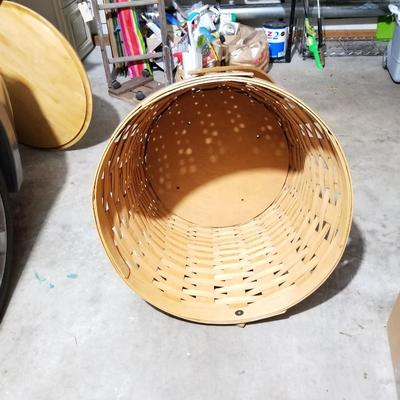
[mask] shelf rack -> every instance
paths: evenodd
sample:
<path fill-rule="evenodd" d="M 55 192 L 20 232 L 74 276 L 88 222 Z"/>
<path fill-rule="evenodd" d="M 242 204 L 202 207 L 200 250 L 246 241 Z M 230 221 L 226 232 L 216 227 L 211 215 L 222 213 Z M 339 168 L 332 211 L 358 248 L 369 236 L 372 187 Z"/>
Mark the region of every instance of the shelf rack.
<path fill-rule="evenodd" d="M 135 78 L 121 84 L 116 78 L 115 73 L 115 64 L 146 60 L 152 59 L 163 58 L 165 79 L 168 84 L 173 83 L 173 61 L 171 49 L 168 42 L 167 31 L 167 26 L 164 0 L 138 0 L 115 3 L 109 3 L 99 4 L 97 0 L 91 0 L 93 12 L 97 27 L 99 43 L 109 92 L 110 95 L 119 97 L 130 102 L 136 103 L 132 92 L 142 87 L 147 88 L 146 93 L 156 90 L 163 86 L 161 83 L 155 82 L 152 76 L 146 76 Z M 106 48 L 106 41 L 102 25 L 100 14 L 101 10 L 107 11 L 126 8 L 133 8 L 146 6 L 148 5 L 157 5 L 158 10 L 161 35 L 162 51 L 158 52 L 152 52 L 140 55 L 136 55 L 119 57 L 109 57 Z M 114 32 L 109 32 L 110 36 Z"/>

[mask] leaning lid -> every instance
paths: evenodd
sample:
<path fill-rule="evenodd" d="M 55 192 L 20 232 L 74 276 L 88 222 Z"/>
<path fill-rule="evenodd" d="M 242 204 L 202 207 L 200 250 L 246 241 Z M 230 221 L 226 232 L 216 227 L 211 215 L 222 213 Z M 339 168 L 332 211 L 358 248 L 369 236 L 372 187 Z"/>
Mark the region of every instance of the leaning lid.
<path fill-rule="evenodd" d="M 21 5 L 5 0 L 0 7 L 0 55 L 0 71 L 5 80 L 13 108 L 15 124 L 19 142 L 28 145 L 41 148 L 67 148 L 79 141 L 85 133 L 89 125 L 92 113 L 92 98 L 90 86 L 86 73 L 81 62 L 73 49 L 64 37 L 52 24 L 35 12 Z"/>

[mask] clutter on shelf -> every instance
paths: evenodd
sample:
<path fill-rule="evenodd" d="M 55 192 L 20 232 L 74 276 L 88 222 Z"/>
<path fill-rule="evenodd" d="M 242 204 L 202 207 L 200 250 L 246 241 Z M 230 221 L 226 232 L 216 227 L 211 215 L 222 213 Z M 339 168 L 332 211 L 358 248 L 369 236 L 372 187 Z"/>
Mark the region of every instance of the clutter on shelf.
<path fill-rule="evenodd" d="M 270 55 L 266 31 L 262 27 L 258 28 L 249 27 L 236 21 L 236 15 L 224 13 L 216 6 L 205 5 L 201 2 L 195 4 L 190 8 L 184 10 L 173 2 L 175 8 L 170 8 L 166 13 L 166 29 L 160 21 L 159 15 L 162 11 L 153 6 L 130 8 L 116 8 L 106 9 L 106 18 L 110 41 L 112 57 L 122 61 L 114 64 L 113 76 L 123 76 L 134 79 L 153 74 L 153 70 L 159 69 L 164 70 L 165 60 L 165 55 L 163 51 L 163 29 L 167 30 L 167 45 L 171 50 L 175 81 L 190 77 L 190 72 L 204 68 L 228 65 L 246 65 L 258 67 L 264 70 L 268 67 Z M 139 55 L 143 55 L 148 53 L 153 53 L 154 57 L 143 60 L 124 61 L 123 58 Z M 115 3 L 121 3 L 125 0 L 104 0 L 104 4 Z M 286 36 L 278 40 L 285 46 Z M 278 56 L 282 56 L 282 49 Z"/>
<path fill-rule="evenodd" d="M 257 67 L 263 70 L 267 68 L 269 61 L 268 41 L 264 30 L 258 30 L 241 24 L 236 34 L 232 35 L 226 36 L 226 44 L 228 45 L 229 65 L 249 65 Z"/>
<path fill-rule="evenodd" d="M 203 4 L 200 2 L 195 4 L 185 12 L 178 8 L 174 14 L 167 14 L 167 18 L 172 45 L 172 50 L 176 65 L 176 81 L 190 76 L 190 72 L 204 68 L 228 65 L 246 65 L 255 66 L 265 70 L 269 62 L 269 54 L 267 37 L 263 29 L 256 29 L 237 22 L 235 14 L 224 14 L 216 7 Z"/>
<path fill-rule="evenodd" d="M 149 94 L 159 89 L 164 84 L 154 80 L 152 70 L 155 66 L 163 70 L 165 75 L 165 83 L 173 83 L 172 64 L 172 57 L 167 36 L 167 26 L 164 0 L 145 0 L 136 2 L 120 0 L 92 0 L 93 16 L 97 26 L 98 37 L 109 94 L 135 104 L 143 99 Z M 108 29 L 108 44 L 105 35 Z M 154 15 L 158 25 L 152 21 Z"/>

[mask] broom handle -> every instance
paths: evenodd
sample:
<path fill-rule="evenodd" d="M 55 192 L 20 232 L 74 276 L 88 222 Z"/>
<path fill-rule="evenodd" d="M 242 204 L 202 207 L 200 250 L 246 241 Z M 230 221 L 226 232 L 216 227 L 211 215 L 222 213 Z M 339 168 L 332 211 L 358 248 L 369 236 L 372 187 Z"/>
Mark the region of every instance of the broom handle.
<path fill-rule="evenodd" d="M 323 37 L 322 22 L 320 4 L 320 0 L 317 0 L 317 17 L 318 35 L 318 45 L 320 49 L 323 45 Z"/>
<path fill-rule="evenodd" d="M 231 65 L 229 66 L 220 66 L 195 70 L 188 72 L 192 75 L 199 75 L 197 76 L 205 75 L 211 73 L 235 72 L 240 72 L 248 74 L 252 74 L 254 77 L 265 80 L 271 83 L 275 82 L 269 77 L 267 73 L 260 69 L 252 66 L 240 65 Z"/>

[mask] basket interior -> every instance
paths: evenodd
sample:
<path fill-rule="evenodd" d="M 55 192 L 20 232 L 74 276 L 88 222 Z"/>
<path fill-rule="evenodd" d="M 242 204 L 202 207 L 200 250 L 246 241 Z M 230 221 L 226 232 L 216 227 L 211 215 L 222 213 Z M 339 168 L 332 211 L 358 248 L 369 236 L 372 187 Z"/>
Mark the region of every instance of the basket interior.
<path fill-rule="evenodd" d="M 177 85 L 148 100 L 131 114 L 118 128 L 103 157 L 95 183 L 95 212 L 99 231 L 106 249 L 117 271 L 132 288 L 152 304 L 172 314 L 195 321 L 226 324 L 251 321 L 281 313 L 316 289 L 330 274 L 339 260 L 348 236 L 351 219 L 351 188 L 346 162 L 336 140 L 322 121 L 299 101 L 272 85 L 256 79 L 205 77 Z"/>
<path fill-rule="evenodd" d="M 199 226 L 212 227 L 232 226 L 244 223 L 262 213 L 274 200 L 282 188 L 288 173 L 288 148 L 284 132 L 276 115 L 266 104 L 254 100 L 245 93 L 235 91 L 231 88 L 212 88 L 183 94 L 176 98 L 160 116 L 150 129 L 146 153 L 145 172 L 158 198 L 168 211 Z"/>

